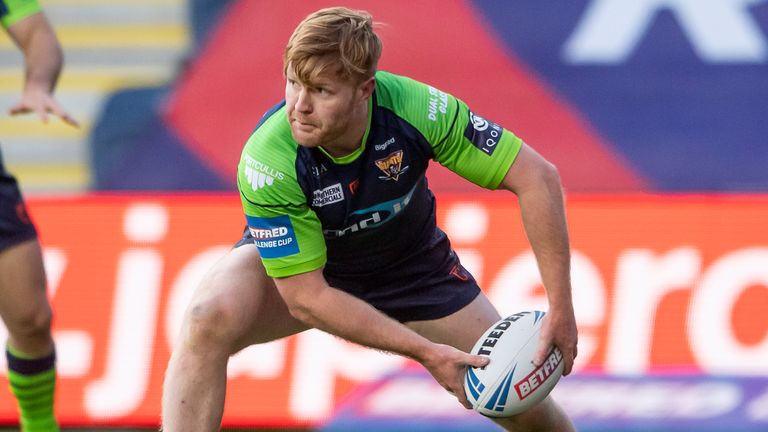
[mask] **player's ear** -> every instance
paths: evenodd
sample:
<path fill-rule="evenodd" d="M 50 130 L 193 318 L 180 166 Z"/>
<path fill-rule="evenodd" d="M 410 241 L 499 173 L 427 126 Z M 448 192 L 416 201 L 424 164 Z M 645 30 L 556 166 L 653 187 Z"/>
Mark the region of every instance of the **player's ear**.
<path fill-rule="evenodd" d="M 372 76 L 362 82 L 359 87 L 363 99 L 366 99 L 371 96 L 375 88 L 375 77 Z"/>

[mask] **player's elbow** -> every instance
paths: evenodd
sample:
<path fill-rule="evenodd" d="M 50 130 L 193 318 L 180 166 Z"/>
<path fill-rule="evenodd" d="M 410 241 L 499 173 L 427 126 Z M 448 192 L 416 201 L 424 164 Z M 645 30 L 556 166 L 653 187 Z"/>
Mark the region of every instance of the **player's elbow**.
<path fill-rule="evenodd" d="M 301 322 L 311 326 L 316 326 L 316 315 L 314 307 L 315 303 L 310 296 L 303 292 L 299 292 L 289 296 L 284 296 L 284 300 L 291 316 Z"/>
<path fill-rule="evenodd" d="M 562 188 L 560 175 L 556 166 L 543 158 L 530 168 L 532 168 L 527 174 L 526 180 L 517 188 L 516 192 L 519 196 L 536 195 L 543 193 L 550 195 L 560 193 Z"/>
<path fill-rule="evenodd" d="M 301 322 L 309 325 L 313 325 L 315 315 L 312 309 L 311 304 L 307 304 L 303 302 L 289 301 L 291 302 L 286 302 L 290 315 Z"/>
<path fill-rule="evenodd" d="M 539 174 L 541 179 L 542 184 L 545 184 L 549 190 L 555 189 L 559 190 L 561 187 L 561 179 L 559 171 L 557 167 L 552 163 L 548 161 L 544 161 L 541 165 L 540 172 Z"/>

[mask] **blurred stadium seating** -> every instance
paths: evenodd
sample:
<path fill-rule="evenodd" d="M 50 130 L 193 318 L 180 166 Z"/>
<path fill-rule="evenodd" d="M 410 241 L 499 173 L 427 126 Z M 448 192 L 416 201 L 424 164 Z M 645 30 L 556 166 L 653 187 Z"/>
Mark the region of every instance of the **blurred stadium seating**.
<path fill-rule="evenodd" d="M 56 121 L 42 127 L 34 116 L 10 117 L 4 114 L 0 120 L 0 141 L 8 168 L 18 177 L 26 192 L 67 193 L 89 190 L 91 183 L 89 135 L 108 95 L 118 89 L 159 85 L 167 82 L 174 77 L 189 45 L 189 30 L 187 24 L 187 6 L 185 0 L 42 0 L 41 4 L 58 33 L 65 52 L 65 68 L 58 85 L 59 100 L 82 125 L 79 131 Z M 21 55 L 3 31 L 0 35 L 0 111 L 4 113 L 19 96 L 23 78 Z"/>

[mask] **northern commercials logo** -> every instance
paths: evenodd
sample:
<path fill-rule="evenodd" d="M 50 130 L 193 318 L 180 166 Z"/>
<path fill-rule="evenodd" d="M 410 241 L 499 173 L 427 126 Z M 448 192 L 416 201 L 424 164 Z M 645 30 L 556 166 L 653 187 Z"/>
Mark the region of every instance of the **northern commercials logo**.
<path fill-rule="evenodd" d="M 342 201 L 344 200 L 344 196 L 342 187 L 340 183 L 337 183 L 333 185 L 320 190 L 314 190 L 313 195 L 312 207 L 320 207 Z"/>
<path fill-rule="evenodd" d="M 286 177 L 283 173 L 245 154 L 245 174 L 248 181 L 254 191 L 273 185 L 275 180 L 282 180 Z"/>
<path fill-rule="evenodd" d="M 382 180 L 392 180 L 397 181 L 400 175 L 404 173 L 408 170 L 409 166 L 402 167 L 403 155 L 403 150 L 399 150 L 392 153 L 386 157 L 375 161 L 376 166 L 386 175 L 377 177 Z"/>
<path fill-rule="evenodd" d="M 502 134 L 503 130 L 500 126 L 477 115 L 470 111 L 469 114 L 469 121 L 464 132 L 464 136 L 476 147 L 488 155 L 492 155 L 496 148 Z"/>
<path fill-rule="evenodd" d="M 284 215 L 270 218 L 263 218 L 250 216 L 246 216 L 247 221 L 250 233 L 254 240 L 254 242 L 263 258 L 281 258 L 299 253 L 296 235 L 289 216 Z"/>

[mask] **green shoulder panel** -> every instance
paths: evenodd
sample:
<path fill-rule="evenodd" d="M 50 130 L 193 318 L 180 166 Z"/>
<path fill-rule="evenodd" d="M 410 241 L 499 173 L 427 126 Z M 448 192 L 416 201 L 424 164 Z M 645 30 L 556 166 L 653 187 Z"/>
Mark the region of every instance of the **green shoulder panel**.
<path fill-rule="evenodd" d="M 29 16 L 42 11 L 41 7 L 36 0 L 0 0 L 0 3 L 4 4 L 6 11 L 7 12 L 0 17 L 0 23 L 3 27 L 7 28 L 19 21 Z"/>
<path fill-rule="evenodd" d="M 491 189 L 497 188 L 515 159 L 522 145 L 522 140 L 506 129 L 473 113 L 465 103 L 451 95 L 412 79 L 383 72 L 376 73 L 378 104 L 390 110 L 417 129 L 431 145 L 435 160 L 447 168 L 479 186 Z"/>
<path fill-rule="evenodd" d="M 284 108 L 277 111 L 254 132 L 245 145 L 238 168 L 237 181 L 243 207 L 250 231 L 258 248 L 268 275 L 272 277 L 285 277 L 318 269 L 326 263 L 326 250 L 320 222 L 316 215 L 309 207 L 305 196 L 299 185 L 295 168 L 298 146 L 292 139 Z"/>

